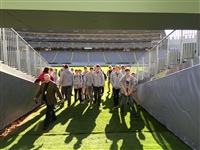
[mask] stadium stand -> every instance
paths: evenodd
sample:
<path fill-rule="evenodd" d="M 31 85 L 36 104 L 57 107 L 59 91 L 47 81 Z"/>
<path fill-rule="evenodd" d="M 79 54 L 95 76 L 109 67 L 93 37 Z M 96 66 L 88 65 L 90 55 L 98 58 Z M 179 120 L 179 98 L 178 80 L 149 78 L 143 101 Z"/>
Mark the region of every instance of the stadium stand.
<path fill-rule="evenodd" d="M 41 51 L 39 52 L 44 59 L 49 63 L 53 65 L 60 65 L 64 63 L 75 65 L 76 65 L 80 62 L 85 64 L 83 65 L 86 65 L 92 63 L 100 63 L 101 65 L 112 64 L 131 64 L 135 62 L 136 62 L 134 55 L 135 52 L 138 57 L 136 58 L 139 59 L 139 56 L 144 56 L 142 55 L 146 52 L 135 51 L 137 52 L 131 51 L 98 51 L 78 50 L 73 50 L 75 51 L 67 50 L 59 50 L 55 51 L 51 50 L 53 51 Z"/>
<path fill-rule="evenodd" d="M 101 62 L 106 63 L 104 59 L 102 51 L 90 51 L 89 55 L 90 59 L 90 62 L 96 63 L 99 62 L 97 63 Z"/>
<path fill-rule="evenodd" d="M 131 56 L 133 56 L 132 52 L 119 51 L 119 55 L 120 55 L 123 61 L 123 62 L 127 63 L 125 62 L 130 62 L 131 60 L 135 61 L 133 57 L 130 59 L 128 58 Z"/>
<path fill-rule="evenodd" d="M 41 51 L 40 54 L 43 58 L 45 58 L 46 61 L 50 63 L 52 62 L 54 57 L 56 53 L 56 51 Z"/>
<path fill-rule="evenodd" d="M 87 51 L 86 52 L 80 51 L 74 51 L 74 54 L 72 60 L 73 63 L 80 63 L 78 62 L 82 63 L 81 62 L 87 63 L 88 62 L 88 58 Z"/>
<path fill-rule="evenodd" d="M 119 55 L 116 51 L 105 51 L 104 53 L 106 58 L 106 62 L 109 63 L 118 63 L 116 62 L 120 63 L 118 62 L 123 62 L 123 59 L 122 61 Z"/>
<path fill-rule="evenodd" d="M 72 51 L 57 51 L 57 55 L 54 60 L 53 63 L 58 64 L 70 63 L 71 57 L 72 55 Z"/>
<path fill-rule="evenodd" d="M 138 51 L 134 52 L 136 53 L 136 59 L 138 60 L 147 52 L 143 51 Z"/>

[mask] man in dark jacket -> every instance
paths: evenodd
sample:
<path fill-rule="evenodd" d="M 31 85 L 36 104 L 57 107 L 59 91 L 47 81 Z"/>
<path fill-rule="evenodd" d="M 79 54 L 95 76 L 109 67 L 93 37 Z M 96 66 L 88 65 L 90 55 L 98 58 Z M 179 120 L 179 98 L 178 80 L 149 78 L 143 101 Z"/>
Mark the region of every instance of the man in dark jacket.
<path fill-rule="evenodd" d="M 54 111 L 54 104 L 58 103 L 57 102 L 55 95 L 56 92 L 58 96 L 61 101 L 62 104 L 64 101 L 62 96 L 56 84 L 50 80 L 50 76 L 49 74 L 45 74 L 44 77 L 44 81 L 41 85 L 39 90 L 35 96 L 34 100 L 37 102 L 37 99 L 41 94 L 42 98 L 41 96 L 42 101 L 45 101 L 47 107 L 46 114 L 46 118 L 45 118 L 43 130 L 46 130 L 48 127 L 51 120 L 54 121 L 57 119 L 57 118 Z"/>

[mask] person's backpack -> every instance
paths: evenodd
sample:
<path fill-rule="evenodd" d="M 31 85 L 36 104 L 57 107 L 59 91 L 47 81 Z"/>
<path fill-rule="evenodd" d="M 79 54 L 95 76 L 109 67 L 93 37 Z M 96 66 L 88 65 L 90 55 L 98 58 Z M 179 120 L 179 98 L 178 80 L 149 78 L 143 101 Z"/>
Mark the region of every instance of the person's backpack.
<path fill-rule="evenodd" d="M 79 74 L 79 79 L 83 81 L 83 76 L 80 76 Z M 77 75 L 74 75 L 74 80 L 76 76 Z"/>
<path fill-rule="evenodd" d="M 59 78 L 61 74 L 61 73 L 63 70 L 64 69 L 60 69 L 58 73 Z"/>

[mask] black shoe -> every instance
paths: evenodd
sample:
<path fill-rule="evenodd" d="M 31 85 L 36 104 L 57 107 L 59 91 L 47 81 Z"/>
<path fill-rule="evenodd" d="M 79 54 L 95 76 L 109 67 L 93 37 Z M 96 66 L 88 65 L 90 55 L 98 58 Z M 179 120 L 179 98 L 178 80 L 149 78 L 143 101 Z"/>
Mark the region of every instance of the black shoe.
<path fill-rule="evenodd" d="M 47 127 L 43 127 L 43 130 L 47 130 L 49 128 Z"/>
<path fill-rule="evenodd" d="M 52 118 L 52 122 L 56 121 L 57 119 L 58 118 L 54 118 L 53 120 Z"/>
<path fill-rule="evenodd" d="M 129 105 L 129 102 L 127 102 L 127 105 Z"/>
<path fill-rule="evenodd" d="M 142 108 L 141 105 L 138 105 L 138 108 L 141 109 Z"/>
<path fill-rule="evenodd" d="M 53 107 L 54 111 L 58 106 L 59 105 L 54 105 L 54 109 Z"/>

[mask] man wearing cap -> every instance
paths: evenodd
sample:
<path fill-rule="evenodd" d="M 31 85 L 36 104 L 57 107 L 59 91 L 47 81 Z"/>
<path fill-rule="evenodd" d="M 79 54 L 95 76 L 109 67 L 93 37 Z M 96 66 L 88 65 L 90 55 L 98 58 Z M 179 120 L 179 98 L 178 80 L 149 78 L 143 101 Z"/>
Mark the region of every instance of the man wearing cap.
<path fill-rule="evenodd" d="M 96 65 L 96 70 L 93 72 L 92 77 L 92 81 L 94 93 L 94 99 L 95 97 L 94 105 L 97 101 L 98 102 L 98 106 L 100 106 L 101 96 L 101 91 L 105 84 L 105 80 L 104 75 L 101 70 L 101 68 L 99 64 Z"/>
<path fill-rule="evenodd" d="M 108 93 L 110 93 L 110 81 L 111 75 L 113 70 L 111 65 L 108 66 L 109 68 L 108 72 L 107 70 L 108 83 Z"/>
<path fill-rule="evenodd" d="M 61 87 L 62 85 L 61 92 L 65 94 L 65 97 L 68 101 L 68 108 L 71 104 L 71 96 L 72 92 L 73 80 L 73 75 L 71 71 L 69 71 L 69 69 L 68 65 L 64 65 L 63 70 L 60 76 L 59 86 L 60 85 Z"/>
<path fill-rule="evenodd" d="M 58 96 L 61 101 L 62 104 L 64 101 L 62 95 L 59 90 L 57 86 L 54 82 L 50 80 L 50 76 L 49 74 L 45 74 L 44 77 L 44 81 L 41 85 L 39 90 L 35 96 L 34 100 L 35 100 L 37 104 L 37 98 L 41 95 L 42 95 L 41 99 L 43 100 L 41 101 L 45 101 L 47 107 L 46 112 L 46 117 L 44 121 L 44 125 L 43 130 L 46 130 L 48 127 L 51 120 L 54 121 L 57 119 L 57 118 L 54 111 L 54 104 L 58 103 L 57 102 L 57 98 L 56 100 L 55 94 L 57 93 Z"/>
<path fill-rule="evenodd" d="M 130 74 L 130 70 L 131 69 L 127 68 L 125 70 L 125 76 L 124 74 L 120 80 L 121 88 L 121 102 L 120 106 L 121 112 L 122 114 L 124 110 L 124 104 L 127 97 L 129 98 L 131 109 L 132 107 L 132 115 L 137 116 L 138 116 L 138 112 L 137 114 L 134 107 L 133 99 L 133 95 L 132 92 L 134 87 L 133 84 L 133 78 Z"/>
<path fill-rule="evenodd" d="M 115 71 L 116 72 L 112 73 L 110 80 L 111 83 L 113 88 L 113 92 L 114 98 L 113 96 L 114 104 L 114 108 L 118 107 L 119 99 L 119 95 L 121 87 L 120 80 L 123 75 L 120 71 L 120 67 L 118 65 L 115 67 Z"/>
<path fill-rule="evenodd" d="M 88 102 L 90 102 L 90 107 L 92 105 L 93 97 L 93 88 L 92 83 L 93 77 L 92 79 L 93 71 L 93 67 L 90 67 L 90 72 L 88 72 L 85 76 L 85 81 L 84 85 L 85 83 L 86 94 L 88 98 Z"/>

